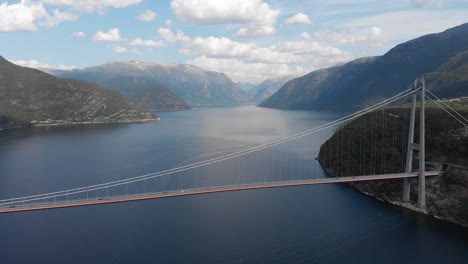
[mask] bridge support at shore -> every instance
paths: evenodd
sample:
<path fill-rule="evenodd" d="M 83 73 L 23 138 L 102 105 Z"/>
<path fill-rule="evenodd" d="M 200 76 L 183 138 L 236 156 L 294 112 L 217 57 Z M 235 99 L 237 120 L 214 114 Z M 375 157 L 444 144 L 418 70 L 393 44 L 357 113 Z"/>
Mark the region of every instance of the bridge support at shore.
<path fill-rule="evenodd" d="M 411 100 L 410 121 L 408 135 L 406 165 L 405 172 L 410 173 L 412 170 L 413 154 L 414 150 L 420 151 L 418 156 L 419 160 L 418 189 L 418 207 L 424 211 L 426 207 L 425 180 L 425 82 L 423 77 L 420 82 L 422 86 L 420 89 L 420 113 L 419 144 L 414 143 L 415 122 L 416 110 L 416 93 L 412 94 Z M 403 179 L 403 192 L 402 199 L 405 203 L 410 201 L 410 195 L 411 185 L 408 178 Z M 417 90 L 418 80 L 415 80 L 414 89 Z"/>

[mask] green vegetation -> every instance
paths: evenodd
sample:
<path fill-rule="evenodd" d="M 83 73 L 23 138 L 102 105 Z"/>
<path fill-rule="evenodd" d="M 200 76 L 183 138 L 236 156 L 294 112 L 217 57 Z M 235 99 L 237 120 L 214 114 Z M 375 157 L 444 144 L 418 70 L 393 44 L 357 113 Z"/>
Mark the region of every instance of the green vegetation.
<path fill-rule="evenodd" d="M 337 67 L 315 71 L 285 84 L 279 91 L 263 102 L 260 106 L 287 109 L 304 109 L 347 112 L 356 110 L 375 103 L 396 94 L 413 84 L 414 80 L 426 74 L 428 88 L 444 98 L 452 98 L 468 95 L 468 51 L 468 23 L 435 34 L 430 34 L 398 45 L 380 57 L 361 58 Z"/>
<path fill-rule="evenodd" d="M 0 57 L 0 129 L 22 127 L 33 125 L 51 125 L 77 123 L 108 122 L 125 122 L 155 119 L 156 117 L 151 113 L 139 110 L 130 104 L 127 99 L 117 92 L 106 89 L 92 83 L 76 80 L 59 79 L 38 70 L 17 66 Z"/>
<path fill-rule="evenodd" d="M 404 172 L 405 166 L 409 113 L 410 109 L 406 107 L 393 107 L 381 111 L 373 112 L 351 121 L 341 126 L 330 139 L 325 142 L 321 147 L 318 158 L 322 165 L 330 176 L 344 176 L 363 175 Z M 426 178 L 426 186 L 427 212 L 432 215 L 468 227 L 468 170 L 468 129 L 454 119 L 441 109 L 429 106 L 426 110 L 426 170 L 439 170 L 441 162 L 450 164 L 447 170 L 442 176 Z M 402 195 L 403 183 L 401 179 L 350 183 L 348 185 L 362 192 L 388 202 L 408 206 L 401 201 Z M 411 200 L 417 201 L 417 179 L 412 179 Z M 468 117 L 467 104 L 458 107 L 463 116 Z M 419 142 L 419 121 L 417 117 L 416 121 L 415 142 Z M 416 150 L 415 152 L 412 171 L 417 171 L 418 162 Z"/>

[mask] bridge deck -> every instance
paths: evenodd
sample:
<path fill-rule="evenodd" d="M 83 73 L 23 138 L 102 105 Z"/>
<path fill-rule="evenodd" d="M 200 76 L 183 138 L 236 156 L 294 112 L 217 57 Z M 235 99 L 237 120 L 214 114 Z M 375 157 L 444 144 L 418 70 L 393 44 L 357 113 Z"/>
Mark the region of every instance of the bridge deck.
<path fill-rule="evenodd" d="M 45 202 L 53 197 L 44 198 L 44 202 L 31 204 L 22 205 L 18 201 L 18 205 L 5 207 L 0 206 L 0 213 L 7 213 L 31 211 L 63 208 L 118 203 L 145 200 L 194 195 L 213 193 L 247 190 L 297 186 L 326 184 L 352 182 L 380 180 L 407 178 L 413 178 L 418 176 L 418 173 L 404 173 L 379 175 L 361 176 L 335 177 L 301 180 L 285 181 L 261 183 L 255 183 L 242 185 L 220 186 L 216 186 L 208 188 L 200 188 L 181 190 L 170 192 L 147 193 L 135 196 L 114 196 L 90 200 L 86 199 L 69 200 L 66 202 L 55 203 Z M 426 177 L 433 176 L 437 176 L 442 173 L 438 171 L 426 172 Z"/>

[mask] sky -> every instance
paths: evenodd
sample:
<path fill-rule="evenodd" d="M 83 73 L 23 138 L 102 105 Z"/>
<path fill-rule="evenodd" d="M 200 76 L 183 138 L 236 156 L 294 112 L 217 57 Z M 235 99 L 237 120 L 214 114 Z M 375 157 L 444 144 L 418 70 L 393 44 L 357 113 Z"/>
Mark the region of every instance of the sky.
<path fill-rule="evenodd" d="M 0 55 L 17 64 L 30 67 L 64 69 L 83 68 L 111 61 L 148 61 L 160 63 L 179 63 L 190 64 L 209 70 L 224 72 L 235 81 L 257 83 L 265 79 L 289 75 L 303 75 L 314 70 L 340 64 L 360 57 L 382 55 L 398 44 L 423 35 L 438 32 L 468 22 L 468 0 L 297 0 L 156 0 L 34 0 L 0 1 Z"/>

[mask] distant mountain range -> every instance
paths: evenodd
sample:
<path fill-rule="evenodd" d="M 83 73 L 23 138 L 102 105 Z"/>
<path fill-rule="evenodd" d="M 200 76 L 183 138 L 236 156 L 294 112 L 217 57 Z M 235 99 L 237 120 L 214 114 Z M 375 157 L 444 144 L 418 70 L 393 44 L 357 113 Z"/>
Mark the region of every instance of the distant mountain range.
<path fill-rule="evenodd" d="M 140 110 L 132 106 L 126 98 L 117 92 L 103 88 L 95 84 L 80 80 L 60 79 L 38 70 L 15 65 L 0 56 L 0 128 L 20 127 L 34 125 L 44 125 L 80 123 L 132 122 L 153 120 L 157 118 L 154 114 Z"/>
<path fill-rule="evenodd" d="M 247 93 L 251 100 L 257 104 L 261 103 L 263 101 L 275 93 L 288 81 L 299 76 L 291 75 L 287 76 L 285 76 L 277 78 L 264 80 L 264 81 L 257 85 L 252 87 L 248 90 L 247 89 Z"/>
<path fill-rule="evenodd" d="M 173 64 L 162 65 L 157 63 L 137 61 L 129 62 L 110 62 L 102 65 L 66 72 L 64 71 L 56 73 L 58 77 L 70 78 L 91 81 L 100 84 L 109 88 L 118 90 L 131 98 L 136 105 L 145 105 L 149 102 L 143 102 L 142 97 L 151 92 L 151 89 L 159 90 L 160 95 L 165 88 L 166 88 L 192 106 L 217 106 L 240 105 L 250 103 L 248 96 L 228 77 L 225 74 L 211 71 L 206 71 L 202 69 L 191 65 Z M 173 96 L 167 101 L 182 107 L 182 102 L 178 101 Z M 125 86 L 119 82 L 124 79 Z M 158 96 L 153 93 L 152 97 L 156 98 Z M 165 96 L 170 93 L 164 92 Z M 134 91 L 135 86 L 139 87 Z"/>
<path fill-rule="evenodd" d="M 246 82 L 237 82 L 236 84 L 245 92 L 247 93 L 248 92 L 257 85 L 252 83 Z"/>
<path fill-rule="evenodd" d="M 468 23 L 467 23 L 436 34 L 430 34 L 398 45 L 381 57 L 372 57 L 359 59 L 340 66 L 319 70 L 288 82 L 275 94 L 261 103 L 260 106 L 287 109 L 303 109 L 337 111 L 352 111 L 374 103 L 404 90 L 413 83 L 416 78 L 428 74 L 428 85 L 432 86 L 431 82 L 439 79 L 439 84 L 449 77 L 455 80 L 454 74 L 446 73 L 458 67 L 460 61 L 466 61 L 466 55 L 461 54 L 468 49 Z M 453 91 L 444 93 L 444 97 L 454 97 L 465 93 L 461 91 Z M 460 89 L 455 86 L 451 85 L 452 89 Z M 444 88 L 438 88 L 433 87 L 437 91 Z M 463 67 L 458 70 L 463 71 Z M 461 57 L 457 58 L 458 53 Z"/>

